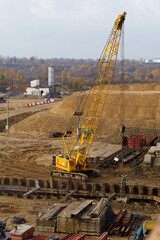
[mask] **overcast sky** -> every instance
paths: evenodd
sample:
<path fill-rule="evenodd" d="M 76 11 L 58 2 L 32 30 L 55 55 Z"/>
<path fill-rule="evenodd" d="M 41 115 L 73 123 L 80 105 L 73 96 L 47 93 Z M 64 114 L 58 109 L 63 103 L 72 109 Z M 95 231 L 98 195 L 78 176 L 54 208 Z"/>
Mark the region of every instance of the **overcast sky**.
<path fill-rule="evenodd" d="M 35 56 L 43 58 L 57 58 L 61 57 L 68 58 L 99 58 L 102 50 L 107 40 L 117 16 L 125 11 L 127 12 L 125 24 L 125 58 L 135 59 L 146 58 L 156 58 L 160 57 L 160 0 L 0 0 L 0 55 L 5 56 L 30 57 Z"/>

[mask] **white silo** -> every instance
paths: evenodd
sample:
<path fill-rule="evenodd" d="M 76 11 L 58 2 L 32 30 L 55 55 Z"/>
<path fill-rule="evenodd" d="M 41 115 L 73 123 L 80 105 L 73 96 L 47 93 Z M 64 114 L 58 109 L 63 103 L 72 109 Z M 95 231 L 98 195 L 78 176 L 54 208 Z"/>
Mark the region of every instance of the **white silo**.
<path fill-rule="evenodd" d="M 48 86 L 53 86 L 54 84 L 54 68 L 52 67 L 48 67 Z"/>

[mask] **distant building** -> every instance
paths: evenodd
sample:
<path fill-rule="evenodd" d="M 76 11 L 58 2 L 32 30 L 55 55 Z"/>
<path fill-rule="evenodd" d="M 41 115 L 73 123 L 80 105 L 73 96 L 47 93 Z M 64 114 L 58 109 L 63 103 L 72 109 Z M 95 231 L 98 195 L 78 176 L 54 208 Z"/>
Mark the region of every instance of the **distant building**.
<path fill-rule="evenodd" d="M 30 81 L 30 85 L 31 87 L 35 87 L 39 86 L 40 82 L 39 79 L 34 80 Z"/>
<path fill-rule="evenodd" d="M 158 59 L 146 59 L 142 62 L 145 64 L 152 64 L 150 65 L 155 64 L 160 64 L 160 58 L 156 58 Z"/>
<path fill-rule="evenodd" d="M 54 81 L 55 83 L 54 76 L 54 68 L 50 66 L 49 68 L 48 66 L 48 86 L 51 86 L 49 87 L 54 86 Z"/>
<path fill-rule="evenodd" d="M 26 92 L 27 95 L 39 95 L 39 94 L 43 96 L 44 96 L 50 93 L 51 92 L 56 92 L 56 88 L 57 84 L 55 83 L 54 74 L 54 68 L 52 67 L 48 67 L 48 84 L 47 82 L 46 87 L 42 87 L 40 84 L 40 80 L 38 79 L 30 81 L 30 87 L 27 87 Z"/>
<path fill-rule="evenodd" d="M 26 92 L 27 95 L 39 95 L 40 92 L 40 95 L 44 96 L 49 93 L 49 88 L 39 88 L 27 87 Z"/>

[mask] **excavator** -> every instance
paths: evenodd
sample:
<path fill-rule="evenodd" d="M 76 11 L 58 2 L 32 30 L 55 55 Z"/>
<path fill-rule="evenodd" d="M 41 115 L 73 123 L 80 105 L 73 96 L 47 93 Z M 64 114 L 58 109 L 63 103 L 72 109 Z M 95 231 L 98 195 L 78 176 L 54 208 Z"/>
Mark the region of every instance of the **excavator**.
<path fill-rule="evenodd" d="M 126 11 L 125 13 L 120 14 L 116 20 L 108 40 L 100 58 L 98 61 L 96 71 L 94 83 L 87 100 L 87 106 L 85 109 L 85 114 L 81 128 L 80 135 L 79 133 L 75 140 L 72 136 L 72 131 L 66 131 L 62 138 L 63 140 L 62 154 L 58 156 L 53 156 L 53 163 L 54 169 L 51 174 L 52 177 L 69 178 L 85 181 L 88 179 L 88 175 L 92 174 L 95 176 L 99 176 L 99 171 L 95 169 L 92 169 L 91 159 L 89 156 L 89 151 L 98 128 L 101 117 L 108 94 L 108 93 L 115 69 L 117 58 L 118 50 L 120 42 L 122 31 L 124 21 L 126 16 Z M 83 114 L 83 111 L 75 111 L 73 115 L 75 116 L 79 116 Z"/>

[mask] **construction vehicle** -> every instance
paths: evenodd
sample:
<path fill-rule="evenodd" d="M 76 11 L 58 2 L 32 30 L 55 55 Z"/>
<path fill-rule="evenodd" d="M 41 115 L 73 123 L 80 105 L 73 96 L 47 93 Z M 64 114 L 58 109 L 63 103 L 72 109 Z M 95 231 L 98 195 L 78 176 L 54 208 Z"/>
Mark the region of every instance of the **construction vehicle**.
<path fill-rule="evenodd" d="M 5 221 L 0 220 L 0 239 L 4 239 L 5 235 L 5 231 L 6 223 Z"/>
<path fill-rule="evenodd" d="M 84 120 L 81 128 L 81 132 L 75 140 L 72 137 L 72 131 L 66 131 L 62 138 L 63 138 L 63 143 L 62 154 L 58 156 L 53 156 L 53 164 L 56 168 L 51 174 L 53 177 L 74 178 L 79 180 L 86 181 L 88 177 L 87 175 L 91 173 L 98 176 L 99 172 L 92 169 L 91 159 L 88 155 L 95 135 L 97 131 L 101 117 L 107 97 L 109 89 L 115 69 L 122 30 L 123 25 L 125 18 L 126 14 L 125 12 L 119 15 L 115 22 L 108 41 L 100 58 L 97 65 L 94 83 L 93 87 L 87 101 L 87 106 L 85 109 Z M 83 114 L 83 111 L 75 111 L 73 116 L 79 116 Z"/>
<path fill-rule="evenodd" d="M 151 229 L 152 231 L 156 224 L 156 221 L 146 220 L 145 222 L 144 220 L 143 227 L 143 231 L 144 237 L 147 237 L 151 231 Z"/>
<path fill-rule="evenodd" d="M 132 239 L 135 240 L 143 240 L 144 239 L 143 230 L 143 223 L 142 223 L 134 235 Z"/>
<path fill-rule="evenodd" d="M 5 103 L 7 101 L 2 97 L 4 96 L 0 96 L 0 103 Z"/>

